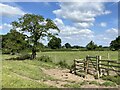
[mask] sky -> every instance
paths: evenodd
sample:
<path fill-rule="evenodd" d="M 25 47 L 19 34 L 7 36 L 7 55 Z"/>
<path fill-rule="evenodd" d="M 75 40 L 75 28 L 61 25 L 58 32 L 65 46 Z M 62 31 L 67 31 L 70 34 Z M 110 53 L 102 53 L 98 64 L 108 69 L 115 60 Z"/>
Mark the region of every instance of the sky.
<path fill-rule="evenodd" d="M 23 15 L 27 13 L 34 14 L 42 15 L 45 18 L 49 18 L 53 20 L 60 30 L 59 36 L 57 37 L 61 38 L 63 46 L 65 43 L 69 43 L 72 45 L 86 46 L 91 40 L 95 42 L 98 45 L 109 46 L 110 42 L 115 39 L 118 35 L 118 3 L 116 2 L 2 2 L 0 5 L 0 13 L 2 16 L 2 22 L 0 22 L 0 34 L 5 34 L 9 32 L 12 27 L 11 22 L 14 21 L 18 20 L 18 18 L 23 16 Z M 49 42 L 46 40 L 40 42 L 44 43 L 45 45 Z"/>

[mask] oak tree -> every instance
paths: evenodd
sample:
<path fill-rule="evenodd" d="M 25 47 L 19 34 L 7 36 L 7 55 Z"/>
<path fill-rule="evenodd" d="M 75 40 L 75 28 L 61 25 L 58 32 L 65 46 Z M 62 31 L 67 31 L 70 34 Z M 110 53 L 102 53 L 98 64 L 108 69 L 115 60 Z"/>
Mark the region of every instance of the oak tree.
<path fill-rule="evenodd" d="M 37 43 L 39 39 L 43 39 L 41 38 L 48 36 L 46 37 L 51 37 L 57 35 L 57 33 L 54 33 L 50 32 L 50 29 L 53 29 L 58 31 L 59 33 L 59 30 L 55 23 L 50 19 L 46 19 L 42 16 L 41 15 L 29 14 L 25 14 L 25 15 L 18 19 L 18 21 L 16 21 L 12 22 L 13 28 L 15 29 L 19 28 L 21 32 L 22 31 L 25 32 L 29 32 L 30 36 L 31 39 L 33 43 L 32 50 L 31 59 L 37 58 L 36 57 L 36 49 Z"/>

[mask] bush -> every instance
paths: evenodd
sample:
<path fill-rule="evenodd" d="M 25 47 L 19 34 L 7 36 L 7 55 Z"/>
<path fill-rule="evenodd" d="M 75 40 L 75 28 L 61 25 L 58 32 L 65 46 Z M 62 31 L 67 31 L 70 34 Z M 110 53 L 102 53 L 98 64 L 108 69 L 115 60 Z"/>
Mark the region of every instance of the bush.
<path fill-rule="evenodd" d="M 30 59 L 31 57 L 31 55 L 29 54 L 25 54 L 27 55 L 22 55 L 18 57 L 14 58 L 5 59 L 8 60 L 21 60 Z"/>
<path fill-rule="evenodd" d="M 23 60 L 32 58 L 31 57 L 31 55 L 30 54 L 26 54 L 24 55 L 20 55 L 22 56 L 18 57 L 18 60 Z"/>
<path fill-rule="evenodd" d="M 38 61 L 48 62 L 52 62 L 51 58 L 48 56 L 44 55 L 35 59 L 39 60 Z"/>
<path fill-rule="evenodd" d="M 65 60 L 61 61 L 57 64 L 61 67 L 64 68 L 70 68 L 68 64 L 67 64 Z"/>

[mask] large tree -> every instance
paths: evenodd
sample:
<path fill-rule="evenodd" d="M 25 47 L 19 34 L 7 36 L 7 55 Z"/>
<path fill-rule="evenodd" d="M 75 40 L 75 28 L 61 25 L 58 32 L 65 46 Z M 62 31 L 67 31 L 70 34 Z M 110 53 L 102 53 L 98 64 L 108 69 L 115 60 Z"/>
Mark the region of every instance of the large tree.
<path fill-rule="evenodd" d="M 49 41 L 48 46 L 49 47 L 53 49 L 57 49 L 61 47 L 61 39 L 56 37 L 54 37 Z"/>
<path fill-rule="evenodd" d="M 16 21 L 12 22 L 13 28 L 15 29 L 19 28 L 21 30 L 19 31 L 28 32 L 30 33 L 30 37 L 33 43 L 32 50 L 31 59 L 34 59 L 36 56 L 36 48 L 38 40 L 41 39 L 46 36 L 49 37 L 51 37 L 57 34 L 55 32 L 54 34 L 50 32 L 50 29 L 54 29 L 58 31 L 59 31 L 59 30 L 55 23 L 50 19 L 46 19 L 39 15 L 31 14 L 25 14 L 24 16 L 18 19 L 18 21 Z"/>
<path fill-rule="evenodd" d="M 114 50 L 119 50 L 120 48 L 120 36 L 118 36 L 115 40 L 111 41 L 110 46 L 111 49 Z"/>

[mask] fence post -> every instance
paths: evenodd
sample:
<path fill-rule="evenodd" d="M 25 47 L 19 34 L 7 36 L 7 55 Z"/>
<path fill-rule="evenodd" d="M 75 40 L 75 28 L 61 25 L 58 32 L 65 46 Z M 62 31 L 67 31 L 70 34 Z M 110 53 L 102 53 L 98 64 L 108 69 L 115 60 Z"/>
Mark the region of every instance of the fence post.
<path fill-rule="evenodd" d="M 74 74 L 76 74 L 76 60 L 74 58 Z"/>
<path fill-rule="evenodd" d="M 98 62 L 99 66 L 98 65 L 99 68 L 99 73 L 101 76 L 101 56 L 98 56 L 98 58 L 99 64 Z"/>
<path fill-rule="evenodd" d="M 99 78 L 99 56 L 96 56 L 96 65 L 97 75 L 98 80 Z"/>
<path fill-rule="evenodd" d="M 85 63 L 85 72 L 87 75 L 88 71 L 88 65 L 89 55 L 87 55 Z"/>
<path fill-rule="evenodd" d="M 107 57 L 109 61 L 110 57 L 109 53 L 108 52 Z"/>
<path fill-rule="evenodd" d="M 109 68 L 110 62 L 108 60 L 107 65 L 108 63 L 107 75 L 109 75 Z"/>

